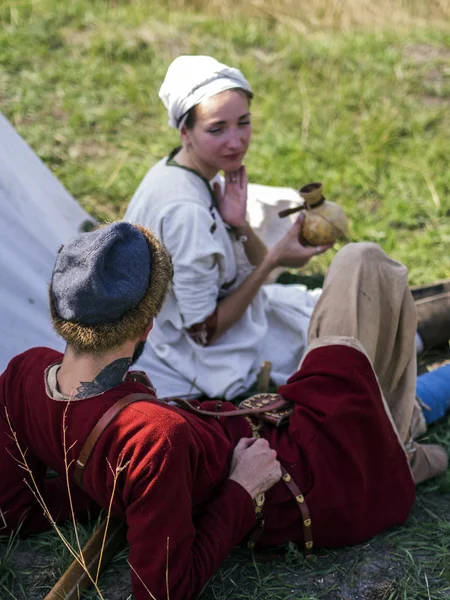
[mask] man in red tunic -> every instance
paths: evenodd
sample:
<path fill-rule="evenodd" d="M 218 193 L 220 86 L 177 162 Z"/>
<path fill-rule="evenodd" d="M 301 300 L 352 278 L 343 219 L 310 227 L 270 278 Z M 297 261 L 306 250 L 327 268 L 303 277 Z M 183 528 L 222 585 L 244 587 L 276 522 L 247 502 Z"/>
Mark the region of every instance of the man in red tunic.
<path fill-rule="evenodd" d="M 127 520 L 134 597 L 147 600 L 149 590 L 155 598 L 195 599 L 215 570 L 238 543 L 254 538 L 262 523 L 257 523 L 254 501 L 262 505 L 265 525 L 257 543 L 263 547 L 292 541 L 300 543 L 313 539 L 315 547 L 355 544 L 407 519 L 415 496 L 415 484 L 446 469 L 447 456 L 441 447 L 419 445 L 412 440 L 421 429 L 414 402 L 415 370 L 414 338 L 416 327 L 414 304 L 407 287 L 406 269 L 385 255 L 376 244 L 349 244 L 335 256 L 310 326 L 310 347 L 298 371 L 277 392 L 295 404 L 289 423 L 278 428 L 265 424 L 258 428 L 243 416 L 222 418 L 219 413 L 236 409 L 231 403 L 192 401 L 193 406 L 216 412 L 216 417 L 194 414 L 173 403 L 159 400 L 149 382 L 128 371 L 141 350 L 165 297 L 173 269 L 165 249 L 148 230 L 121 221 L 79 236 L 63 247 L 57 257 L 50 288 L 50 306 L 55 329 L 68 343 L 64 355 L 47 348 L 33 348 L 14 358 L 0 379 L 0 534 L 8 535 L 19 527 L 21 536 L 39 532 L 50 526 L 41 506 L 44 502 L 55 523 L 71 515 L 65 475 L 68 470 L 74 513 L 81 518 L 88 510 L 111 505 L 113 513 Z M 129 404 L 106 425 L 84 467 L 81 490 L 74 482 L 75 466 L 84 443 L 101 417 L 119 400 L 132 393 L 150 394 L 151 398 Z M 46 479 L 48 466 L 60 475 Z M 292 496 L 292 484 L 302 492 Z"/>

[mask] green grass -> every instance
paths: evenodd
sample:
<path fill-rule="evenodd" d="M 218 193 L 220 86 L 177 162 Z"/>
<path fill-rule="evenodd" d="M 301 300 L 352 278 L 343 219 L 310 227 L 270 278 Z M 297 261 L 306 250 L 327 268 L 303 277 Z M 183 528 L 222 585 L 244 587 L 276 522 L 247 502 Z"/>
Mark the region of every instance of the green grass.
<path fill-rule="evenodd" d="M 119 218 L 146 170 L 177 143 L 177 134 L 167 128 L 167 118 L 157 93 L 169 62 L 180 53 L 208 53 L 241 68 L 253 84 L 255 97 L 252 107 L 255 135 L 246 163 L 251 181 L 268 184 L 298 186 L 312 180 L 323 180 L 327 196 L 340 202 L 351 216 L 351 240 L 375 240 L 396 258 L 408 264 L 412 285 L 448 276 L 450 269 L 450 180 L 448 172 L 448 133 L 450 122 L 450 31 L 427 26 L 413 29 L 340 32 L 319 29 L 303 36 L 271 16 L 230 15 L 221 17 L 190 11 L 171 11 L 156 2 L 57 2 L 53 0 L 22 1 L 0 3 L 0 108 L 79 202 L 98 219 Z M 308 269 L 324 270 L 332 257 L 331 252 Z"/>
<path fill-rule="evenodd" d="M 177 134 L 167 128 L 167 117 L 157 94 L 169 62 L 180 53 L 206 53 L 241 68 L 253 85 L 255 97 L 252 107 L 255 136 L 246 162 L 251 182 L 298 187 L 312 180 L 323 180 L 327 197 L 342 204 L 351 218 L 351 240 L 374 240 L 393 256 L 409 265 L 411 285 L 448 277 L 450 270 L 450 176 L 448 167 L 450 112 L 450 31 L 444 21 L 427 23 L 422 11 L 420 25 L 399 27 L 388 15 L 375 27 L 353 10 L 351 23 L 365 22 L 364 29 L 345 28 L 345 11 L 330 25 L 319 9 L 296 12 L 295 19 L 281 19 L 274 8 L 249 12 L 247 3 L 224 2 L 203 12 L 193 10 L 188 2 L 73 0 L 0 0 L 0 109 L 83 207 L 100 220 L 122 217 L 128 201 L 148 168 L 177 144 Z M 292 546 L 284 559 L 261 563 L 242 550 L 235 551 L 206 587 L 202 600 L 287 598 L 297 600 L 363 598 L 375 600 L 436 599 L 450 597 L 449 507 L 450 478 L 422 486 L 409 523 L 356 548 L 321 551 L 309 562 Z M 46 561 L 47 577 L 41 590 L 48 589 L 70 562 L 54 534 L 50 533 L 22 542 L 1 543 L 0 598 L 32 598 L 29 588 L 21 591 L 19 583 L 29 579 L 13 559 L 25 549 Z M 332 258 L 332 251 L 311 263 L 306 273 L 320 278 Z M 449 419 L 433 428 L 430 436 L 450 448 Z"/>
<path fill-rule="evenodd" d="M 10 590 L 17 588 L 23 595 L 24 593 L 23 587 L 20 581 L 21 575 L 11 564 L 13 555 L 19 542 L 17 532 L 6 540 L 2 549 L 0 563 L 0 598 L 7 597 L 14 598 L 15 596 Z"/>

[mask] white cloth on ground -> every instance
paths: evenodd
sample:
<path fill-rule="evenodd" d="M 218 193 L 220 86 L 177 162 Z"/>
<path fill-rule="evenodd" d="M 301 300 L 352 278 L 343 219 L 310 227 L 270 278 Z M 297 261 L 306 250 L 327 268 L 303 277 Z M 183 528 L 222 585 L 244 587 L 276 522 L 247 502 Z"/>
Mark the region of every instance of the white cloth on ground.
<path fill-rule="evenodd" d="M 272 361 L 272 378 L 276 384 L 282 384 L 295 371 L 306 348 L 309 320 L 321 290 L 309 293 L 303 285 L 287 286 L 274 284 L 262 286 L 240 320 L 231 327 L 216 341 L 208 346 L 198 345 L 185 330 L 194 324 L 203 322 L 216 308 L 218 300 L 234 291 L 252 271 L 242 244 L 225 225 L 214 205 L 214 197 L 210 183 L 191 170 L 178 166 L 165 157 L 149 171 L 133 196 L 124 218 L 128 221 L 149 227 L 167 247 L 174 263 L 174 280 L 172 289 L 162 310 L 156 319 L 144 353 L 138 365 L 149 373 L 159 396 L 192 395 L 232 398 L 246 391 L 255 381 L 263 360 Z"/>
<path fill-rule="evenodd" d="M 251 94 L 251 86 L 244 76 L 238 69 L 229 67 L 208 56 L 190 56 L 184 55 L 178 57 L 171 63 L 159 92 L 159 96 L 168 110 L 169 120 L 169 126 L 175 128 L 181 128 L 184 123 L 183 118 L 190 109 L 205 100 L 221 92 L 235 88 L 243 89 Z"/>

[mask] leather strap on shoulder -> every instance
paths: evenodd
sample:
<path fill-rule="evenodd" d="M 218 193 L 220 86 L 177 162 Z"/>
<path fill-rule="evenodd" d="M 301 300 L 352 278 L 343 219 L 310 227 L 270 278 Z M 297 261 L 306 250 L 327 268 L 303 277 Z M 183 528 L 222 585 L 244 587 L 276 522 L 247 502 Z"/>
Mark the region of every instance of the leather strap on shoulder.
<path fill-rule="evenodd" d="M 118 401 L 108 409 L 104 415 L 99 420 L 87 438 L 80 452 L 79 457 L 75 464 L 74 473 L 73 477 L 78 486 L 82 487 L 82 478 L 85 467 L 101 435 L 115 417 L 126 407 L 132 403 L 140 401 L 155 401 L 156 397 L 151 394 L 135 393 L 126 396 Z"/>
<path fill-rule="evenodd" d="M 149 401 L 153 401 L 157 400 L 156 396 L 151 394 L 135 393 L 127 396 L 116 402 L 99 420 L 87 438 L 82 448 L 78 459 L 75 464 L 74 473 L 74 481 L 82 488 L 82 482 L 83 472 L 99 438 L 110 423 L 125 407 L 132 403 L 145 400 Z M 247 415 L 261 414 L 281 408 L 287 404 L 283 397 L 277 394 L 260 394 L 261 398 L 271 397 L 271 401 L 269 405 L 263 405 L 262 402 L 251 408 L 241 407 L 231 411 L 216 412 L 203 410 L 194 406 L 188 401 L 181 399 L 173 399 L 177 403 L 179 407 L 187 411 L 198 415 L 219 417 L 237 417 Z M 259 396 L 254 397 L 256 400 Z M 170 399 L 165 399 L 166 402 Z"/>

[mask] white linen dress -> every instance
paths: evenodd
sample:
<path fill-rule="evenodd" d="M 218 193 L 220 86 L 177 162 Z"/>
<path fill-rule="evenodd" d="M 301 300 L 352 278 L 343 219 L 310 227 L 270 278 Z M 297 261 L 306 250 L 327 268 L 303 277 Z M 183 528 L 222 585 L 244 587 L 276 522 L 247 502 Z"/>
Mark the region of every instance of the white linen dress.
<path fill-rule="evenodd" d="M 295 371 L 306 348 L 309 321 L 321 290 L 310 292 L 303 286 L 270 284 L 262 286 L 241 318 L 216 341 L 205 347 L 193 340 L 186 330 L 195 324 L 201 323 L 215 311 L 218 301 L 231 293 L 243 282 L 253 269 L 246 256 L 242 242 L 224 222 L 215 206 L 215 196 L 210 183 L 194 171 L 179 165 L 172 160 L 175 151 L 150 169 L 136 191 L 125 214 L 125 220 L 148 227 L 158 236 L 172 257 L 174 272 L 173 285 L 161 312 L 156 319 L 144 352 L 138 363 L 149 375 L 160 397 L 175 396 L 193 397 L 201 395 L 231 399 L 248 390 L 254 384 L 263 361 L 272 361 L 271 379 L 279 386 Z"/>

